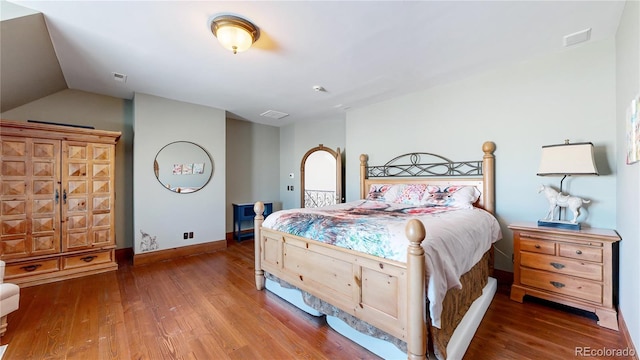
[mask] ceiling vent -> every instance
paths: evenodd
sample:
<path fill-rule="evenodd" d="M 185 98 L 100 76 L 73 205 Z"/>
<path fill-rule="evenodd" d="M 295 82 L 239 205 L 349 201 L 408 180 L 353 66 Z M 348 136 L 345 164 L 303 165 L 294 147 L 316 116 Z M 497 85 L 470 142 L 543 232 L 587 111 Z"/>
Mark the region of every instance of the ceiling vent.
<path fill-rule="evenodd" d="M 281 119 L 289 115 L 289 114 L 277 111 L 272 110 L 268 110 L 260 114 L 260 116 L 276 119 Z"/>
<path fill-rule="evenodd" d="M 566 35 L 564 38 L 564 46 L 566 47 L 574 45 L 583 42 L 588 41 L 590 38 L 591 28 L 589 28 L 572 34 Z"/>

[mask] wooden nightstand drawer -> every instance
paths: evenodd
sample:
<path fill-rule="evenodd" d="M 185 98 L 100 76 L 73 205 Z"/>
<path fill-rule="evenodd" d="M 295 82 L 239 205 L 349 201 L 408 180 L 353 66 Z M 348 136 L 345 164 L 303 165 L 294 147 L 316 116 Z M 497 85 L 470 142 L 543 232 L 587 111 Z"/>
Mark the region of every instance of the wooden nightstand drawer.
<path fill-rule="evenodd" d="M 63 258 L 63 269 L 69 269 L 82 267 L 94 265 L 104 263 L 109 263 L 113 261 L 113 250 L 108 250 L 100 252 L 86 253 L 81 255 L 71 256 Z"/>
<path fill-rule="evenodd" d="M 10 280 L 14 278 L 27 275 L 31 276 L 32 275 L 45 273 L 54 272 L 59 270 L 59 258 L 54 258 L 52 259 L 10 264 L 6 264 L 5 273 L 5 280 Z"/>
<path fill-rule="evenodd" d="M 521 284 L 549 291 L 597 303 L 602 303 L 603 297 L 602 298 L 603 288 L 601 283 L 592 282 L 585 280 L 579 280 L 571 277 L 558 274 L 524 268 L 521 268 Z"/>
<path fill-rule="evenodd" d="M 520 244 L 520 249 L 523 251 L 546 254 L 555 255 L 555 248 L 556 244 L 553 242 L 539 240 L 521 237 Z"/>
<path fill-rule="evenodd" d="M 520 262 L 521 266 L 558 273 L 559 274 L 569 275 L 599 281 L 603 281 L 603 269 L 601 264 L 585 262 L 547 255 L 542 255 L 522 252 Z"/>
<path fill-rule="evenodd" d="M 598 248 L 565 243 L 559 244 L 559 254 L 560 256 L 572 258 L 581 260 L 590 261 L 601 263 L 603 262 L 603 252 L 602 248 Z"/>

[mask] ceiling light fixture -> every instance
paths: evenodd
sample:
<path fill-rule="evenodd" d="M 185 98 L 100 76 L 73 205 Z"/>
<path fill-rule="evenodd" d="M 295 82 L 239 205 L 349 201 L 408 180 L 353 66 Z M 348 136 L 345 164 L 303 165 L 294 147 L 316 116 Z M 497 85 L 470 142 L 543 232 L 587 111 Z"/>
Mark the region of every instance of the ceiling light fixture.
<path fill-rule="evenodd" d="M 252 23 L 242 18 L 231 15 L 222 15 L 213 19 L 211 23 L 211 31 L 217 38 L 224 48 L 231 50 L 234 54 L 248 50 L 254 42 L 258 40 L 259 36 L 259 29 Z"/>

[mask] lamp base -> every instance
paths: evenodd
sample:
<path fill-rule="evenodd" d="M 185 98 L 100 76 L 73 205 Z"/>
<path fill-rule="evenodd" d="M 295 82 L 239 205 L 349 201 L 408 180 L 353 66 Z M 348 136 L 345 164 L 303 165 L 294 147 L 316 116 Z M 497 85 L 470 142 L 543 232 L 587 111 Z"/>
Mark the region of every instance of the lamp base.
<path fill-rule="evenodd" d="M 554 220 L 556 221 L 544 220 L 538 220 L 538 226 L 550 227 L 563 229 L 574 230 L 580 230 L 581 228 L 580 223 L 573 223 L 568 221 Z"/>

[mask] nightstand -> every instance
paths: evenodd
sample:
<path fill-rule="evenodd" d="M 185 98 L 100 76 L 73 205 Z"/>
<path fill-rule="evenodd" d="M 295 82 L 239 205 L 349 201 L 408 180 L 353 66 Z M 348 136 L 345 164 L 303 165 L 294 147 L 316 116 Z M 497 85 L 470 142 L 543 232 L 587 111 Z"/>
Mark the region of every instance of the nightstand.
<path fill-rule="evenodd" d="M 233 227 L 234 225 L 233 233 L 233 237 L 235 240 L 239 240 L 247 238 L 251 238 L 254 236 L 253 232 L 248 232 L 249 228 L 246 228 L 243 233 L 242 227 L 243 223 L 251 222 L 251 226 L 253 226 L 253 221 L 255 217 L 254 207 L 254 203 L 247 203 L 239 204 L 233 203 Z M 263 215 L 265 218 L 272 213 L 272 203 L 264 203 L 264 211 Z"/>
<path fill-rule="evenodd" d="M 618 243 L 621 239 L 615 230 L 589 228 L 580 230 L 569 230 L 538 226 L 534 223 L 522 223 L 509 225 L 514 237 L 514 282 L 511 288 L 510 298 L 515 301 L 522 302 L 524 295 L 530 295 L 595 313 L 598 317 L 598 325 L 618 331 L 617 313 L 614 292 L 617 294 L 618 264 Z"/>

